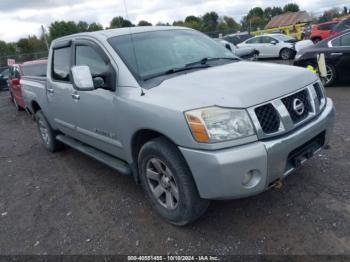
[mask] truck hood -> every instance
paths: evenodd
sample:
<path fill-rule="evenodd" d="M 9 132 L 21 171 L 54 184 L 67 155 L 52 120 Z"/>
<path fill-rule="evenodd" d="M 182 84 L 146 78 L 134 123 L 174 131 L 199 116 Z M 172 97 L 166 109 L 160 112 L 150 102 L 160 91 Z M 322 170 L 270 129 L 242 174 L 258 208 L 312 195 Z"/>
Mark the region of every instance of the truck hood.
<path fill-rule="evenodd" d="M 260 63 L 241 61 L 224 65 L 212 67 L 179 75 L 164 81 L 158 86 L 148 90 L 149 95 L 154 99 L 153 101 L 159 105 L 185 110 L 202 107 L 215 105 L 225 107 L 246 108 L 274 99 L 292 92 L 304 87 L 317 80 L 317 76 L 304 68 L 268 63 Z"/>

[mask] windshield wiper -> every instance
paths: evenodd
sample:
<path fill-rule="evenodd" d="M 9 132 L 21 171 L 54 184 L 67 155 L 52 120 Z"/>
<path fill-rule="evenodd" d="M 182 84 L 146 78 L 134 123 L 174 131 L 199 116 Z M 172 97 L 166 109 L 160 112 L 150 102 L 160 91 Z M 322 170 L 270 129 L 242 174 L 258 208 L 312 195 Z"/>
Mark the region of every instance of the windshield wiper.
<path fill-rule="evenodd" d="M 173 68 L 168 70 L 164 72 L 153 75 L 150 76 L 143 79 L 145 81 L 161 76 L 168 75 L 184 71 L 196 69 L 206 68 L 210 67 L 210 65 L 204 64 L 202 65 L 194 66 L 190 66 L 186 65 L 183 67 Z"/>
<path fill-rule="evenodd" d="M 208 64 L 206 63 L 210 61 L 221 60 L 240 60 L 239 58 L 233 57 L 205 57 L 200 60 L 186 64 L 186 67 L 189 67 L 197 64 L 201 64 L 203 65 Z"/>

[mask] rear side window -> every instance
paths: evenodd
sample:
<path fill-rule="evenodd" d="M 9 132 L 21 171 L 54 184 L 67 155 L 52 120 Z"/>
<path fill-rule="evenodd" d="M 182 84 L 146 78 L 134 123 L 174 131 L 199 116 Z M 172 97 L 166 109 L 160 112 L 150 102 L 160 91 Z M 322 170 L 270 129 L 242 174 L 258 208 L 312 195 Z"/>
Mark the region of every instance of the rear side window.
<path fill-rule="evenodd" d="M 52 76 L 52 78 L 55 80 L 68 82 L 70 81 L 69 77 L 71 56 L 71 48 L 69 47 L 63 47 L 65 48 L 54 49 L 53 52 Z"/>
<path fill-rule="evenodd" d="M 45 77 L 46 75 L 47 64 L 31 64 L 33 65 L 28 65 L 22 66 L 23 75 L 26 76 L 36 76 Z"/>

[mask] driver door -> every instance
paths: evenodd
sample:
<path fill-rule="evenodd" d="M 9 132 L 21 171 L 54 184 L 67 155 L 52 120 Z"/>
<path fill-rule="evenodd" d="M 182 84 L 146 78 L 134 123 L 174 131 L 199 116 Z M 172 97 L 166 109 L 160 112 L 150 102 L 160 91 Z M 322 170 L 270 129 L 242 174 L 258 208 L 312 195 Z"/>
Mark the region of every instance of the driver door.
<path fill-rule="evenodd" d="M 75 91 L 76 117 L 76 130 L 78 139 L 96 148 L 121 158 L 122 151 L 121 149 L 122 145 L 118 139 L 118 128 L 122 124 L 117 122 L 118 106 L 118 102 L 115 90 L 116 84 L 116 72 L 105 52 L 98 45 L 91 41 L 87 40 L 79 40 L 74 42 L 73 48 L 74 50 L 74 65 L 84 65 L 89 67 L 93 78 L 95 90 L 89 91 Z"/>

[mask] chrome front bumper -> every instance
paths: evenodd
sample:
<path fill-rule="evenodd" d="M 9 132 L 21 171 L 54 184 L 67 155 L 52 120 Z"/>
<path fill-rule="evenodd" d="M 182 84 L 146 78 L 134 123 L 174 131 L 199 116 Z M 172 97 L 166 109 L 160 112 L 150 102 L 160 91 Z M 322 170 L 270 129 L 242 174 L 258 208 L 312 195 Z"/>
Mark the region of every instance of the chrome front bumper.
<path fill-rule="evenodd" d="M 335 117 L 335 111 L 333 103 L 331 99 L 327 99 L 327 103 L 325 108 L 321 114 L 310 122 L 288 134 L 275 138 L 264 141 L 259 141 L 252 143 L 227 149 L 208 151 L 198 150 L 179 147 L 191 170 L 201 198 L 212 199 L 232 199 L 246 197 L 260 193 L 267 189 L 272 182 L 278 179 L 282 179 L 297 168 L 290 163 L 289 155 L 316 137 L 324 135 L 323 145 L 327 145 L 331 133 L 333 128 Z M 251 174 L 251 182 L 244 184 L 243 183 L 247 173 Z M 303 162 L 307 158 L 299 160 Z"/>

